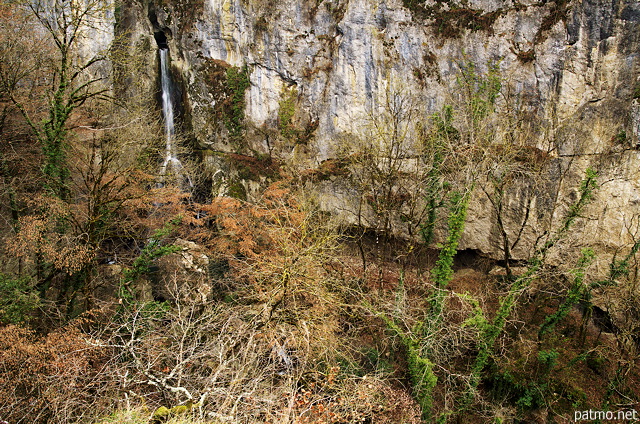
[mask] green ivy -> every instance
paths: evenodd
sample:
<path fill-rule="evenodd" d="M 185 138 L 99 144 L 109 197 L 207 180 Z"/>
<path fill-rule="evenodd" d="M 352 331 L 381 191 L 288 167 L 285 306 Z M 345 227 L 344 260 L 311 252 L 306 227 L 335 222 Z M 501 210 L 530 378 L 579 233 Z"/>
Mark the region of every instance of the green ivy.
<path fill-rule="evenodd" d="M 570 311 L 581 299 L 590 297 L 590 289 L 583 284 L 586 268 L 592 261 L 596 254 L 590 249 L 583 249 L 582 254 L 577 267 L 574 271 L 574 279 L 566 298 L 555 313 L 546 317 L 539 330 L 538 337 L 541 338 L 546 334 L 554 330 L 557 323 L 566 317 Z"/>
<path fill-rule="evenodd" d="M 414 397 L 420 406 L 422 413 L 422 417 L 426 422 L 431 419 L 433 406 L 432 393 L 437 384 L 437 377 L 434 372 L 434 364 L 423 351 L 421 344 L 422 338 L 416 329 L 412 332 L 405 331 L 391 318 L 381 313 L 376 314 L 385 322 L 386 326 L 398 336 L 406 350 L 407 366 L 410 380 L 412 385 Z"/>
<path fill-rule="evenodd" d="M 119 296 L 125 306 L 126 305 L 133 303 L 135 298 L 135 291 L 132 285 L 138 278 L 149 273 L 154 260 L 172 253 L 180 251 L 181 247 L 170 244 L 163 244 L 163 241 L 174 231 L 176 226 L 180 224 L 182 217 L 177 217 L 154 232 L 149 241 L 138 256 L 134 261 L 131 267 L 123 271 L 123 277 L 119 291 Z"/>
<path fill-rule="evenodd" d="M 31 282 L 28 278 L 15 278 L 4 274 L 0 274 L 0 323 L 20 324 L 29 320 L 29 314 L 40 306 L 40 298 L 36 290 L 32 287 Z"/>
<path fill-rule="evenodd" d="M 499 68 L 497 63 L 490 64 L 486 76 L 477 71 L 476 66 L 473 62 L 467 62 L 460 65 L 461 71 L 458 78 L 458 84 L 463 90 L 467 92 L 469 111 L 473 122 L 475 126 L 481 124 L 486 117 L 494 111 L 495 103 L 502 87 L 502 79 Z"/>
<path fill-rule="evenodd" d="M 441 112 L 434 114 L 432 118 L 434 130 L 433 134 L 427 139 L 427 151 L 431 153 L 430 162 L 430 167 L 427 177 L 425 192 L 425 199 L 427 206 L 426 220 L 420 227 L 420 232 L 425 244 L 430 244 L 433 238 L 437 215 L 437 211 L 443 204 L 442 193 L 446 185 L 441 182 L 442 168 L 446 152 L 446 146 L 459 138 L 459 132 L 453 125 L 454 112 L 452 105 L 445 105 Z"/>
<path fill-rule="evenodd" d="M 637 240 L 633 245 L 627 255 L 626 255 L 619 261 L 615 255 L 614 257 L 609 265 L 609 275 L 607 279 L 596 283 L 596 286 L 605 286 L 616 285 L 619 278 L 626 277 L 629 275 L 630 269 L 630 262 L 640 250 L 640 240 Z"/>
<path fill-rule="evenodd" d="M 378 314 L 387 326 L 391 330 L 399 336 L 406 350 L 407 366 L 415 398 L 421 407 L 423 420 L 429 421 L 432 417 L 433 403 L 432 399 L 433 391 L 437 384 L 437 377 L 434 372 L 434 364 L 429 358 L 423 347 L 423 341 L 430 336 L 429 329 L 437 328 L 444 305 L 444 290 L 452 278 L 454 257 L 457 252 L 458 243 L 464 229 L 471 190 L 468 190 L 464 195 L 456 192 L 452 194 L 450 201 L 449 232 L 447 239 L 441 249 L 439 258 L 432 272 L 436 291 L 431 301 L 431 308 L 430 315 L 416 325 L 411 330 L 405 331 L 391 318 L 383 314 Z"/>
<path fill-rule="evenodd" d="M 549 350 L 542 350 L 538 352 L 538 359 L 540 363 L 544 365 L 546 375 L 549 371 L 557 365 L 557 360 L 559 356 L 559 352 L 555 349 Z"/>
<path fill-rule="evenodd" d="M 226 195 L 240 200 L 247 201 L 247 195 L 246 190 L 243 184 L 239 181 L 232 180 L 227 188 Z"/>
<path fill-rule="evenodd" d="M 420 347 L 415 343 L 408 345 L 407 365 L 412 385 L 414 392 L 414 396 L 421 408 L 422 413 L 422 417 L 426 422 L 431 418 L 433 405 L 433 390 L 437 384 L 437 377 L 433 370 L 434 365 L 432 361 L 422 354 Z"/>
<path fill-rule="evenodd" d="M 454 258 L 457 252 L 458 244 L 464 230 L 471 190 L 469 190 L 463 195 L 457 192 L 452 193 L 450 203 L 450 211 L 448 221 L 448 236 L 441 248 L 437 262 L 431 272 L 435 287 L 436 292 L 431 301 L 431 309 L 430 317 L 438 323 L 444 306 L 444 290 L 451 280 L 453 273 Z"/>
<path fill-rule="evenodd" d="M 580 195 L 577 201 L 571 206 L 567 215 L 564 219 L 558 232 L 552 237 L 539 249 L 535 253 L 529 264 L 527 271 L 513 282 L 507 294 L 499 302 L 499 307 L 493 320 L 481 328 L 478 343 L 478 353 L 472 369 L 470 385 L 462 407 L 468 406 L 473 397 L 480 382 L 482 373 L 490 359 L 496 341 L 504 329 L 508 318 L 515 307 L 519 292 L 529 285 L 543 264 L 547 252 L 552 247 L 563 237 L 581 213 L 593 196 L 593 192 L 597 187 L 597 173 L 589 167 L 580 185 L 579 191 Z"/>
<path fill-rule="evenodd" d="M 434 282 L 438 288 L 445 288 L 450 281 L 453 274 L 453 262 L 457 249 L 458 244 L 463 232 L 466 220 L 468 206 L 470 198 L 469 191 L 463 195 L 457 192 L 453 193 L 450 202 L 450 212 L 448 220 L 448 235 L 446 240 L 440 251 L 439 257 L 432 271 L 432 275 Z"/>

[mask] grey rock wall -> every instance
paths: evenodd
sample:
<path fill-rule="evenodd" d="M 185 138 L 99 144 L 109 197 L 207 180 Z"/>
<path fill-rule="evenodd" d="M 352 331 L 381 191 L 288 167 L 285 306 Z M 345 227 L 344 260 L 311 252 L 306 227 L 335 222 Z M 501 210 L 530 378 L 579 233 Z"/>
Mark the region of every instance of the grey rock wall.
<path fill-rule="evenodd" d="M 197 145 L 208 151 L 238 151 L 221 120 L 220 108 L 225 106 L 221 78 L 227 66 L 249 66 L 251 84 L 245 95 L 248 151 L 274 154 L 298 168 L 312 168 L 335 156 L 342 136 L 361 134 L 364 123 L 392 89 L 409 93 L 420 106 L 425 123 L 429 114 L 456 100 L 459 64 L 470 60 L 485 72 L 490 63 L 497 63 L 505 82 L 524 102 L 534 126 L 527 143 L 550 156 L 548 192 L 536 198 L 523 241 L 513 254 L 523 259 L 529 255 L 537 236 L 560 221 L 587 166 L 599 169 L 601 186 L 581 228 L 576 228 L 566 245 L 590 245 L 606 256 L 630 244 L 640 215 L 640 156 L 638 136 L 640 132 L 640 6 L 637 0 L 580 0 L 532 1 L 488 0 L 429 2 L 410 10 L 399 0 L 184 0 L 179 3 L 157 2 L 145 4 L 132 1 L 124 3 L 120 21 L 125 22 L 131 46 L 147 47 L 148 72 L 140 77 L 151 81 L 155 64 L 153 31 L 167 35 L 174 70 L 183 82 L 185 106 Z M 461 247 L 498 257 L 501 250 L 493 215 L 481 193 L 476 194 Z M 291 143 L 278 134 L 278 112 L 284 95 L 295 87 L 295 124 L 312 134 L 305 143 Z M 514 190 L 506 204 L 512 232 L 517 229 L 523 198 Z M 345 196 L 324 183 L 325 207 L 335 209 Z M 222 167 L 219 159 L 212 159 L 211 166 Z"/>

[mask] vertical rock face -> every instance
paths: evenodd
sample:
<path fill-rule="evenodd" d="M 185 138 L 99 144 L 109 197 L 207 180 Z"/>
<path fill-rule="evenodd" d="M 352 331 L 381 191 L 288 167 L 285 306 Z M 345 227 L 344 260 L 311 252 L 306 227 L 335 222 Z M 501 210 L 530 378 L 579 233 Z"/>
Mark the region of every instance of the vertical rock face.
<path fill-rule="evenodd" d="M 132 45 L 149 58 L 148 77 L 156 70 L 154 32 L 166 35 L 174 70 L 183 82 L 185 106 L 197 145 L 212 151 L 238 151 L 225 120 L 230 94 L 224 75 L 230 67 L 247 67 L 251 84 L 244 94 L 245 147 L 260 153 L 275 152 L 282 158 L 310 168 L 336 155 L 336 141 L 346 134 L 358 134 L 368 116 L 375 113 L 388 91 L 408 92 L 419 105 L 424 119 L 455 99 L 460 63 L 473 62 L 481 72 L 496 63 L 505 82 L 524 101 L 530 118 L 536 125 L 527 143 L 551 155 L 555 171 L 567 174 L 563 183 L 549 188 L 568 198 L 587 165 L 598 167 L 603 183 L 583 236 L 606 252 L 629 243 L 627 228 L 637 216 L 640 203 L 640 153 L 637 148 L 640 125 L 640 3 L 635 0 L 579 0 L 533 1 L 489 0 L 421 2 L 413 0 L 185 0 L 177 4 L 157 0 L 145 6 L 137 2 L 124 2 L 120 18 Z M 461 246 L 497 255 L 499 250 L 491 213 L 479 195 Z M 291 119 L 299 133 L 308 134 L 305 143 L 291 143 L 279 127 L 283 118 L 279 114 L 288 100 L 292 105 Z M 541 200 L 534 203 L 535 215 L 543 216 L 548 205 Z M 533 238 L 514 254 L 525 258 Z M 534 219 L 528 230 L 531 239 L 541 224 Z M 517 192 L 508 203 L 509 208 L 520 208 Z"/>

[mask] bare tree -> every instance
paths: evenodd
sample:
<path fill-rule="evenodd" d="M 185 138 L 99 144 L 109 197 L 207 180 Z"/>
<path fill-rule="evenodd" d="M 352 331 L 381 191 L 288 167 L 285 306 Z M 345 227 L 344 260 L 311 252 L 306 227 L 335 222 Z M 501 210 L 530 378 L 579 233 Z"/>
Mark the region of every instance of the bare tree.
<path fill-rule="evenodd" d="M 73 113 L 89 100 L 107 98 L 110 90 L 97 66 L 106 60 L 106 51 L 87 55 L 83 48 L 88 36 L 95 37 L 100 31 L 104 31 L 109 20 L 111 4 L 105 0 L 56 0 L 50 1 L 38 0 L 34 2 L 4 4 L 3 9 L 10 7 L 12 11 L 3 10 L 1 28 L 4 36 L 3 47 L 7 47 L 0 58 L 0 86 L 4 95 L 20 112 L 40 143 L 45 163 L 43 169 L 48 189 L 63 200 L 69 196 L 68 181 L 70 174 L 67 162 L 69 126 Z"/>
<path fill-rule="evenodd" d="M 512 280 L 512 266 L 513 252 L 522 241 L 526 228 L 533 216 L 534 201 L 547 181 L 545 175 L 548 171 L 549 155 L 530 144 L 535 134 L 539 132 L 534 119 L 527 111 L 526 93 L 516 93 L 508 82 L 504 82 L 497 93 L 501 104 L 496 125 L 491 135 L 492 142 L 485 144 L 482 172 L 479 182 L 480 188 L 489 201 L 499 234 L 498 238 L 507 279 Z"/>
<path fill-rule="evenodd" d="M 372 110 L 367 118 L 363 120 L 365 131 L 360 135 L 354 135 L 342 144 L 341 158 L 348 163 L 348 178 L 350 186 L 357 192 L 357 204 L 351 212 L 355 215 L 358 227 L 372 231 L 376 238 L 376 260 L 381 261 L 390 254 L 390 242 L 395 238 L 406 238 L 409 242 L 408 250 L 412 250 L 425 222 L 434 218 L 432 209 L 437 209 L 437 192 L 441 182 L 439 168 L 442 157 L 429 133 L 425 129 L 427 121 L 416 98 L 401 89 L 395 90 L 390 88 L 385 94 L 384 101 L 377 110 Z M 362 239 L 358 240 L 364 269 L 367 261 Z M 425 201 L 426 192 L 431 193 L 433 199 Z M 399 257 L 407 256 L 402 252 Z"/>

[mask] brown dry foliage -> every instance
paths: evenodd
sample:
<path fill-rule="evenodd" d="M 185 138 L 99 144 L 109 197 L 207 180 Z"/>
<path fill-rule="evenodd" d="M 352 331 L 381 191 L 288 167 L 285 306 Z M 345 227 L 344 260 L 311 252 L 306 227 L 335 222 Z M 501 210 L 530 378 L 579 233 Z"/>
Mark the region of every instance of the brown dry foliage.
<path fill-rule="evenodd" d="M 141 305 L 130 310 L 128 318 L 114 323 L 115 327 L 101 336 L 104 344 L 116 347 L 119 351 L 121 368 L 116 374 L 122 377 L 121 387 L 131 395 L 142 394 L 146 405 L 171 407 L 192 399 L 199 402 L 200 413 L 239 422 L 276 422 L 321 423 L 355 422 L 365 419 L 375 423 L 418 422 L 419 410 L 404 390 L 372 373 L 363 378 L 340 368 L 337 358 L 347 357 L 340 325 L 340 296 L 328 284 L 329 275 L 324 266 L 329 258 L 335 258 L 335 234 L 327 229 L 321 216 L 300 204 L 291 186 L 282 181 L 269 187 L 256 205 L 229 198 L 217 198 L 209 205 L 197 205 L 198 210 L 207 212 L 205 218 L 190 215 L 180 231 L 210 248 L 212 256 L 225 258 L 230 265 L 228 295 L 224 301 L 214 302 L 178 293 L 190 290 L 177 272 L 169 286 L 173 287 L 176 305 L 165 313 L 152 313 Z M 184 214 L 195 213 L 185 206 Z"/>
<path fill-rule="evenodd" d="M 293 399 L 294 410 L 297 416 L 293 422 L 297 424 L 327 424 L 365 422 L 370 422 L 376 424 L 387 424 L 394 423 L 415 424 L 421 423 L 419 407 L 406 391 L 395 387 L 389 382 L 374 377 L 366 378 L 350 378 L 346 375 L 340 375 L 340 367 L 335 366 L 330 368 L 319 383 L 311 383 L 308 388 L 302 388 L 295 395 Z"/>
<path fill-rule="evenodd" d="M 104 396 L 109 391 L 110 381 L 102 373 L 108 357 L 108 350 L 90 345 L 76 326 L 69 326 L 55 331 L 45 336 L 39 336 L 30 330 L 11 325 L 0 328 L 0 403 L 1 419 L 17 423 L 59 423 L 76 422 L 83 416 L 95 414 L 109 406 L 109 398 Z"/>
<path fill-rule="evenodd" d="M 20 218 L 20 230 L 13 239 L 8 240 L 7 246 L 9 253 L 15 256 L 20 257 L 28 261 L 33 261 L 36 254 L 42 255 L 43 259 L 53 264 L 56 269 L 65 271 L 70 274 L 80 270 L 93 259 L 94 253 L 92 247 L 87 244 L 84 235 L 71 233 L 62 233 L 56 229 L 70 212 L 67 204 L 56 198 L 44 196 L 39 196 L 29 203 L 37 212 Z"/>

